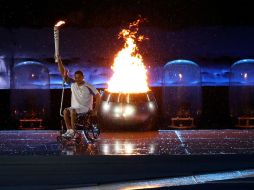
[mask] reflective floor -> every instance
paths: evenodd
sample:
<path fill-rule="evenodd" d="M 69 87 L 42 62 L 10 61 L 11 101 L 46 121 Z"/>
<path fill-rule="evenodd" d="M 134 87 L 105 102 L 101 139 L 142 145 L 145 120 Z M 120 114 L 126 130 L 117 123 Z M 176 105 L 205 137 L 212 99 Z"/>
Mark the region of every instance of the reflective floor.
<path fill-rule="evenodd" d="M 64 145 L 56 140 L 60 132 L 53 130 L 26 130 L 0 131 L 0 155 L 201 155 L 224 154 L 254 154 L 254 130 L 244 130 L 171 130 L 147 132 L 108 132 L 102 133 L 99 138 L 95 143 L 87 143 L 85 137 L 80 145 Z"/>

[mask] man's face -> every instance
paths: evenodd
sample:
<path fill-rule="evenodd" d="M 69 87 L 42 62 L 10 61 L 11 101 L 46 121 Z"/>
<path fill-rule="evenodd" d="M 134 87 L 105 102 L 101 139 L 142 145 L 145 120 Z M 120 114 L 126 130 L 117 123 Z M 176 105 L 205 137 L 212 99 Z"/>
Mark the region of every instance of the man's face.
<path fill-rule="evenodd" d="M 84 77 L 80 74 L 75 74 L 75 78 L 74 78 L 76 83 L 80 84 L 84 82 L 83 81 Z"/>

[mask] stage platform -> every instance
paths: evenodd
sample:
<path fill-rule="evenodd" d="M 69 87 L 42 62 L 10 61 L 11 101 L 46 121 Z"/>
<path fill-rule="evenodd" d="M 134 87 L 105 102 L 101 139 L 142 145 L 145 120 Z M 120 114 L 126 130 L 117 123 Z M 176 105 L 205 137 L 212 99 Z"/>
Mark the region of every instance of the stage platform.
<path fill-rule="evenodd" d="M 254 130 L 242 130 L 176 130 L 145 132 L 106 132 L 101 134 L 99 139 L 93 144 L 87 144 L 85 140 L 83 144 L 78 146 L 64 146 L 57 142 L 58 131 L 50 130 L 28 130 L 0 131 L 0 187 L 4 189 L 58 189 L 83 187 L 99 189 L 105 189 L 102 185 L 107 184 L 112 188 L 109 184 L 141 180 L 150 180 L 170 178 L 176 178 L 188 176 L 193 180 L 193 175 L 200 175 L 221 172 L 232 172 L 240 176 L 245 170 L 252 171 L 251 175 L 253 178 L 254 161 Z"/>
<path fill-rule="evenodd" d="M 254 154 L 254 130 L 242 130 L 169 130 L 145 132 L 106 132 L 101 134 L 99 138 L 95 143 L 88 144 L 84 138 L 82 145 L 75 146 L 63 146 L 61 143 L 57 142 L 57 136 L 59 135 L 59 131 L 53 130 L 22 130 L 0 131 L 0 155 L 203 155 L 226 154 Z"/>

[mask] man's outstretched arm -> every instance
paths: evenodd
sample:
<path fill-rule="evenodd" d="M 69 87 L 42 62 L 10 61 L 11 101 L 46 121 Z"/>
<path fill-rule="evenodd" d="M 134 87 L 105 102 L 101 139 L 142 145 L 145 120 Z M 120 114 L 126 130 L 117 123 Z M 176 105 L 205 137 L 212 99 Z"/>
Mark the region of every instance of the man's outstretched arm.
<path fill-rule="evenodd" d="M 58 65 L 58 69 L 60 72 L 63 78 L 64 78 L 67 73 L 67 72 L 64 66 L 60 57 L 61 56 L 57 56 L 56 59 L 56 61 Z"/>
<path fill-rule="evenodd" d="M 59 55 L 56 59 L 56 61 L 58 64 L 58 70 L 60 71 L 61 75 L 63 78 L 65 82 L 69 83 L 74 82 L 74 80 L 68 76 L 68 71 L 64 66 L 60 57 Z"/>

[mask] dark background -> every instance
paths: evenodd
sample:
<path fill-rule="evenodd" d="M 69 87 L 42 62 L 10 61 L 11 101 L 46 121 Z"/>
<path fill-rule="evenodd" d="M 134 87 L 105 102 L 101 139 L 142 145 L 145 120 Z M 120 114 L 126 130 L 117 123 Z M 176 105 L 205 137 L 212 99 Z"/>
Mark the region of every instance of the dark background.
<path fill-rule="evenodd" d="M 147 0 L 73 0 L 36 0 L 38 1 L 30 0 L 17 1 L 12 0 L 0 0 L 0 26 L 9 27 L 41 27 L 52 26 L 57 20 L 62 19 L 68 21 L 68 24 L 73 26 L 89 28 L 90 27 L 110 27 L 122 25 L 131 22 L 139 17 L 148 19 L 147 26 L 154 26 L 168 30 L 176 30 L 182 28 L 197 26 L 212 26 L 216 25 L 227 26 L 233 26 L 237 25 L 244 26 L 253 26 L 252 7 L 252 0 L 235 0 L 237 1 L 219 0 Z"/>
<path fill-rule="evenodd" d="M 170 59 L 177 59 L 180 57 L 188 58 L 199 63 L 220 64 L 225 64 L 229 65 L 242 58 L 253 58 L 254 48 L 251 46 L 253 39 L 247 37 L 252 31 L 254 24 L 252 12 L 252 0 L 246 0 L 239 1 L 217 0 L 119 0 L 47 0 L 41 1 L 25 0 L 21 1 L 7 0 L 0 0 L 0 28 L 5 28 L 10 30 L 10 32 L 15 34 L 9 36 L 13 42 L 12 46 L 18 45 L 25 46 L 14 40 L 19 38 L 14 32 L 21 28 L 26 28 L 38 30 L 45 28 L 51 28 L 58 20 L 66 20 L 65 30 L 72 28 L 88 29 L 101 28 L 103 31 L 107 29 L 116 29 L 115 34 L 109 34 L 112 36 L 102 36 L 108 39 L 108 43 L 111 54 L 107 52 L 96 56 L 106 60 L 103 64 L 105 67 L 106 62 L 111 62 L 114 54 L 118 51 L 122 44 L 122 41 L 116 41 L 117 34 L 122 28 L 126 28 L 129 23 L 141 17 L 146 20 L 140 27 L 141 32 L 151 39 L 140 44 L 140 49 L 145 61 L 154 66 L 164 64 Z M 98 45 L 97 50 L 102 51 L 99 47 L 104 46 L 102 40 L 97 36 Z M 160 43 L 168 37 L 168 43 L 173 43 L 169 45 L 165 43 L 165 47 Z M 91 51 L 97 51 L 90 43 Z M 64 41 L 68 41 L 63 30 Z M 227 35 L 227 30 L 234 31 Z M 90 56 L 87 60 L 94 60 Z M 172 34 L 167 37 L 167 32 Z M 170 53 L 166 54 L 166 48 Z M 202 50 L 207 51 L 206 55 Z M 207 38 L 207 42 L 202 41 Z M 160 30 L 158 34 L 156 29 Z M 188 55 L 188 49 L 191 51 Z M 189 37 L 187 33 L 191 33 Z M 159 43 L 159 47 L 155 46 Z M 238 50 L 235 46 L 239 46 Z M 47 57 L 48 60 L 52 57 Z M 164 52 L 160 54 L 157 52 Z"/>
<path fill-rule="evenodd" d="M 220 30 L 220 34 L 216 29 L 211 31 L 207 44 L 200 44 L 198 40 L 202 40 L 202 31 L 195 34 L 201 37 L 193 36 L 192 42 L 186 42 L 186 47 L 191 43 L 190 48 L 196 49 L 200 48 L 208 50 L 207 56 L 187 56 L 182 54 L 184 57 L 191 58 L 199 62 L 214 62 L 226 64 L 231 64 L 239 59 L 247 57 L 252 59 L 254 55 L 248 52 L 253 49 L 248 42 L 240 42 L 236 39 L 232 39 L 221 32 L 220 28 L 230 29 L 230 27 L 234 27 L 235 33 L 239 34 L 239 38 L 245 40 L 253 40 L 240 35 L 246 35 L 247 27 L 252 28 L 254 25 L 252 0 L 235 1 L 221 0 L 73 0 L 35 0 L 24 0 L 20 1 L 12 0 L 0 0 L 0 28 L 5 28 L 10 29 L 10 33 L 21 28 L 40 29 L 49 27 L 51 28 L 57 21 L 62 20 L 66 21 L 65 29 L 73 27 L 87 29 L 100 28 L 104 29 L 117 28 L 117 32 L 138 18 L 142 18 L 147 20 L 140 26 L 143 33 L 147 32 L 141 28 L 153 28 L 152 32 L 148 33 L 152 39 L 148 43 L 144 42 L 140 48 L 147 62 L 153 62 L 157 59 L 158 64 L 164 63 L 169 59 L 177 59 L 181 54 L 176 54 L 182 50 L 173 50 L 181 47 L 176 45 L 170 45 L 164 47 L 168 48 L 172 48 L 168 51 L 178 55 L 159 56 L 155 49 L 164 49 L 161 47 L 156 47 L 155 41 L 161 38 L 156 39 L 152 34 L 156 28 L 168 32 L 184 33 L 190 29 L 210 27 L 214 27 Z M 221 45 L 231 49 L 230 55 L 225 54 L 215 57 L 215 54 L 219 54 L 218 50 L 211 49 L 219 45 L 216 42 L 220 38 L 225 38 Z M 119 49 L 120 45 L 110 42 L 112 55 L 105 55 L 107 60 L 112 60 L 112 56 Z M 234 48 L 227 45 L 232 43 L 232 46 L 240 46 L 238 52 Z M 181 39 L 176 39 L 176 43 L 181 43 Z M 191 41 L 188 36 L 183 40 Z M 16 43 L 14 35 L 12 40 Z M 115 42 L 117 36 L 113 36 Z M 245 50 L 245 52 L 241 52 L 241 48 Z M 194 50 L 199 53 L 202 50 Z M 196 45 L 193 41 L 197 40 Z M 152 54 L 153 58 L 148 56 Z M 141 49 L 146 48 L 147 50 Z"/>

